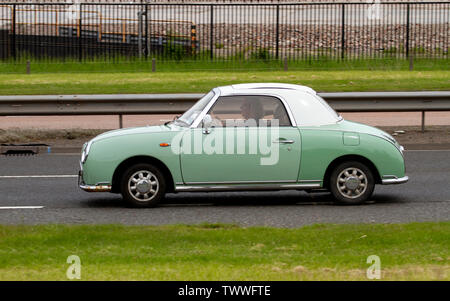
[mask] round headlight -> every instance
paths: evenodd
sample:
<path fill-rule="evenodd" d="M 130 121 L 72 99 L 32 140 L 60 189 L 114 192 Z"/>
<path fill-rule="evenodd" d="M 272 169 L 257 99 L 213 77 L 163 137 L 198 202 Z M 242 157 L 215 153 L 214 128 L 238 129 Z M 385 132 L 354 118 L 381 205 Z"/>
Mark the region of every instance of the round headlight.
<path fill-rule="evenodd" d="M 81 162 L 84 163 L 85 163 L 86 160 L 88 156 L 90 150 L 91 144 L 92 146 L 92 141 L 89 141 L 84 148 L 84 149 L 81 156 Z"/>

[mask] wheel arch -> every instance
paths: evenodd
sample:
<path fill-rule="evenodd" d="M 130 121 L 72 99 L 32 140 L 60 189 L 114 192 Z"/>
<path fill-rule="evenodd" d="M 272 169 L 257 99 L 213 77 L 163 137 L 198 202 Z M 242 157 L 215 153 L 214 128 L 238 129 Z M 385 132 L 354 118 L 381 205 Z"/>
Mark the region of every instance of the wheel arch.
<path fill-rule="evenodd" d="M 124 173 L 126 169 L 135 164 L 143 163 L 147 163 L 155 166 L 162 172 L 164 177 L 166 181 L 167 188 L 167 192 L 174 192 L 174 181 L 171 173 L 169 169 L 163 162 L 156 158 L 149 156 L 140 155 L 142 156 L 134 156 L 127 159 L 121 162 L 117 167 L 114 172 L 112 180 L 112 188 L 111 192 L 116 193 L 120 193 L 120 182 L 122 174 Z"/>
<path fill-rule="evenodd" d="M 341 156 L 333 160 L 328 166 L 325 173 L 323 181 L 323 187 L 329 187 L 329 179 L 334 169 L 340 164 L 344 162 L 352 161 L 356 161 L 365 164 L 372 172 L 375 179 L 375 183 L 377 184 L 381 184 L 381 177 L 379 172 L 374 163 L 370 160 L 363 156 L 351 154 L 352 155 L 347 155 Z"/>

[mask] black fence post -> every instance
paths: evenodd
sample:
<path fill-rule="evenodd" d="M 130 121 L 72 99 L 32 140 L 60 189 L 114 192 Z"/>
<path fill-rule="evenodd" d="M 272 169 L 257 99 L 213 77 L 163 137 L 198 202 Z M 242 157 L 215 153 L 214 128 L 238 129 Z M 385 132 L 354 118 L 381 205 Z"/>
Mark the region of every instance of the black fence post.
<path fill-rule="evenodd" d="M 145 41 L 144 39 L 145 43 L 145 59 L 147 60 L 149 55 L 148 34 L 148 5 L 146 2 L 145 7 Z"/>
<path fill-rule="evenodd" d="M 12 13 L 12 22 L 11 35 L 11 54 L 14 60 L 16 59 L 16 4 L 13 4 Z"/>
<path fill-rule="evenodd" d="M 82 13 L 83 3 L 80 3 L 79 9 L 79 13 L 78 18 L 79 16 L 78 23 L 78 53 L 79 61 L 81 62 L 83 57 L 82 54 Z"/>
<path fill-rule="evenodd" d="M 341 23 L 341 31 L 341 59 L 344 59 L 345 53 L 345 4 L 341 4 L 342 15 L 341 18 L 342 18 Z"/>
<path fill-rule="evenodd" d="M 406 48 L 405 46 L 406 53 L 406 57 L 409 58 L 410 36 L 410 5 L 408 2 L 407 6 L 406 25 Z"/>
<path fill-rule="evenodd" d="M 149 57 L 152 52 L 153 48 L 151 41 L 151 31 L 152 27 L 150 18 L 151 16 L 150 14 L 151 10 L 149 10 L 148 5 L 147 3 L 146 5 L 146 13 L 147 17 L 146 22 L 147 33 L 146 35 L 147 41 L 146 39 L 147 49 L 147 54 Z"/>
<path fill-rule="evenodd" d="M 138 56 L 140 60 L 142 57 L 143 52 L 142 39 L 143 24 L 144 22 L 143 18 L 144 18 L 142 10 L 141 6 L 137 14 L 138 16 Z"/>
<path fill-rule="evenodd" d="M 421 116 L 421 132 L 424 133 L 425 131 L 425 111 L 420 112 L 422 113 Z"/>
<path fill-rule="evenodd" d="M 214 5 L 211 4 L 210 7 L 210 58 L 212 61 L 214 56 L 213 53 L 213 42 L 214 36 L 213 32 L 214 28 L 213 24 L 214 20 L 214 16 L 213 9 Z"/>
<path fill-rule="evenodd" d="M 279 12 L 279 4 L 277 4 L 276 7 L 276 59 L 280 58 L 279 57 Z"/>

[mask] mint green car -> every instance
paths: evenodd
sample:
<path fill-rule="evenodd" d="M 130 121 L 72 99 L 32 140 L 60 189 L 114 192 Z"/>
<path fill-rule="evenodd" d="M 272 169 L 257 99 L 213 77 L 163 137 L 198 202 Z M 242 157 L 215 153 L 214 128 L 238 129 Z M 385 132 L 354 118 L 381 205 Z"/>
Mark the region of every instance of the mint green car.
<path fill-rule="evenodd" d="M 337 202 L 345 204 L 360 204 L 370 199 L 376 184 L 397 184 L 407 182 L 402 146 L 390 135 L 374 127 L 344 120 L 312 89 L 298 85 L 265 83 L 261 84 L 243 84 L 214 88 L 180 117 L 163 125 L 123 129 L 106 132 L 84 144 L 80 162 L 79 185 L 84 191 L 121 193 L 125 200 L 136 207 L 151 207 L 161 201 L 166 193 L 208 191 L 277 190 L 326 190 L 331 192 Z"/>

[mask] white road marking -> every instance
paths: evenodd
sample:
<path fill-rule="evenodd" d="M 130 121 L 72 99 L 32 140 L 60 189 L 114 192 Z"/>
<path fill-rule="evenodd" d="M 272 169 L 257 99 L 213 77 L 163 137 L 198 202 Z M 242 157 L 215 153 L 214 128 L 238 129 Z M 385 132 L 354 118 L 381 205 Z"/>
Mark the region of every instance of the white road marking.
<path fill-rule="evenodd" d="M 76 153 L 43 153 L 49 155 L 70 156 L 80 156 L 81 150 L 81 148 L 79 154 L 78 152 Z"/>
<path fill-rule="evenodd" d="M 75 178 L 79 176 L 77 175 L 21 175 L 19 176 L 0 176 L 0 180 L 2 178 Z"/>
<path fill-rule="evenodd" d="M 159 207 L 179 207 L 190 206 L 188 207 L 197 206 L 213 206 L 216 204 L 212 203 L 194 204 L 182 203 L 179 203 L 175 204 L 159 204 Z"/>
<path fill-rule="evenodd" d="M 441 149 L 443 150 L 435 149 L 431 149 L 429 150 L 403 150 L 406 152 L 449 152 L 450 150 L 450 149 Z"/>
<path fill-rule="evenodd" d="M 45 207 L 43 206 L 2 206 L 1 205 L 0 210 L 11 209 L 41 209 Z"/>

